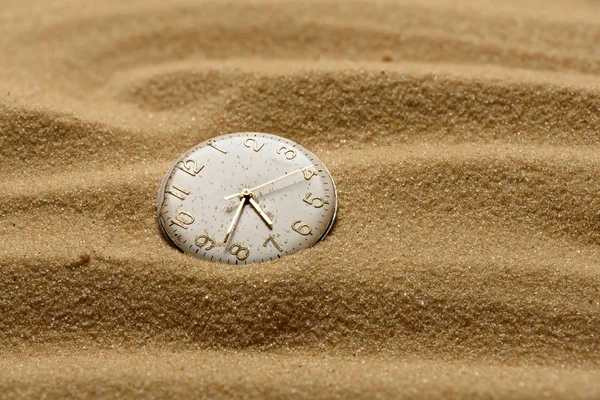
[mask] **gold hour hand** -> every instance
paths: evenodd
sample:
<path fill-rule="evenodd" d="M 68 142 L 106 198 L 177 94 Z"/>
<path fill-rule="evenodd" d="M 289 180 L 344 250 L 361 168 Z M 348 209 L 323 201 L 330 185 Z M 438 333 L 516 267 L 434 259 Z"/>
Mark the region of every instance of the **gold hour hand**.
<path fill-rule="evenodd" d="M 250 196 L 249 201 L 252 206 L 257 212 L 269 227 L 272 228 L 273 224 L 272 220 L 269 217 L 254 199 L 255 198 L 251 197 Z"/>
<path fill-rule="evenodd" d="M 225 239 L 224 240 L 225 245 L 233 232 L 236 226 L 242 211 L 245 204 L 246 198 L 242 197 L 239 204 L 232 221 L 226 233 Z"/>

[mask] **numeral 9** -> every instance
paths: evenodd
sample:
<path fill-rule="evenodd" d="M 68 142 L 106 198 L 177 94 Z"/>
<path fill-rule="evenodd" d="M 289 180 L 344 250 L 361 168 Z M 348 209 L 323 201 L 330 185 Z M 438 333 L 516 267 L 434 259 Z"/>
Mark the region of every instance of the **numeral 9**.
<path fill-rule="evenodd" d="M 195 239 L 195 243 L 198 247 L 202 248 L 208 244 L 208 245 L 205 249 L 205 250 L 209 250 L 213 248 L 215 246 L 216 242 L 216 241 L 205 234 L 201 234 L 203 235 L 198 235 Z"/>

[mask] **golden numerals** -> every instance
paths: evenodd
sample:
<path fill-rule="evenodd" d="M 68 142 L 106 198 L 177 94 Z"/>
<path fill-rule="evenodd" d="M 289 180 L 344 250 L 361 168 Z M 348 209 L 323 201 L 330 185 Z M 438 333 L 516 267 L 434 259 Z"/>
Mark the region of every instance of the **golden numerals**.
<path fill-rule="evenodd" d="M 323 207 L 326 202 L 323 198 L 317 197 L 310 198 L 312 194 L 310 191 L 309 193 L 307 193 L 303 200 L 306 203 L 315 207 L 315 208 L 319 208 Z"/>
<path fill-rule="evenodd" d="M 279 252 L 283 252 L 283 250 L 279 244 L 275 241 L 275 239 L 273 235 L 269 235 L 269 237 L 267 238 L 263 244 L 263 247 L 267 247 L 267 245 L 270 241 L 274 246 Z"/>
<path fill-rule="evenodd" d="M 165 193 L 168 193 L 181 200 L 184 200 L 185 196 L 191 194 L 191 192 L 185 189 L 180 188 L 174 185 L 172 185 L 172 189 L 167 190 Z M 175 191 L 171 190 L 174 189 Z"/>
<path fill-rule="evenodd" d="M 257 152 L 262 149 L 263 146 L 264 148 L 264 143 L 258 145 L 258 142 L 253 138 L 247 138 L 244 142 L 244 146 L 248 147 L 246 148 L 251 148 L 256 152 Z M 253 141 L 253 145 L 249 144 Z"/>
<path fill-rule="evenodd" d="M 178 165 L 178 168 L 192 176 L 196 176 L 204 167 L 204 165 L 198 165 L 197 161 L 193 159 L 187 159 L 180 164 L 182 165 Z"/>
<path fill-rule="evenodd" d="M 283 146 L 282 146 L 277 150 L 277 154 L 284 154 L 286 159 L 289 160 L 290 160 L 296 157 L 296 151 L 292 149 L 288 149 L 287 147 Z"/>
<path fill-rule="evenodd" d="M 188 229 L 186 228 L 195 221 L 195 217 L 191 214 L 185 211 L 179 211 L 176 215 L 175 219 L 171 219 L 172 223 L 175 224 L 184 229 Z"/>
<path fill-rule="evenodd" d="M 302 170 L 305 180 L 310 180 L 316 173 L 317 172 L 307 169 Z"/>
<path fill-rule="evenodd" d="M 242 261 L 248 258 L 248 257 L 250 253 L 248 248 L 240 244 L 232 244 L 231 246 L 227 248 L 228 252 L 233 255 L 235 255 L 238 260 Z"/>
<path fill-rule="evenodd" d="M 205 246 L 205 250 L 209 250 L 216 246 L 216 241 L 212 238 L 205 234 L 201 234 L 196 237 L 194 242 L 197 246 L 201 248 Z"/>
<path fill-rule="evenodd" d="M 309 224 L 304 224 L 299 220 L 295 220 L 292 224 L 291 226 L 293 230 L 302 235 L 306 236 L 312 234 L 312 229 Z"/>
<path fill-rule="evenodd" d="M 215 149 L 224 154 L 227 154 L 227 151 L 222 149 L 223 148 L 218 147 L 216 144 L 212 143 L 210 143 L 209 146 Z"/>

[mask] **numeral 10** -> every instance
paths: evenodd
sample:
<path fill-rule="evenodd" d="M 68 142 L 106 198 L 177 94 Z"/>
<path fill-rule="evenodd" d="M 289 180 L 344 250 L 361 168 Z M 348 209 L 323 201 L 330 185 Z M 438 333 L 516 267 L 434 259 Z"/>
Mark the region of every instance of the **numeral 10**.
<path fill-rule="evenodd" d="M 195 221 L 195 217 L 191 214 L 185 211 L 179 211 L 176 215 L 175 219 L 171 219 L 172 223 L 184 229 L 185 229 Z"/>

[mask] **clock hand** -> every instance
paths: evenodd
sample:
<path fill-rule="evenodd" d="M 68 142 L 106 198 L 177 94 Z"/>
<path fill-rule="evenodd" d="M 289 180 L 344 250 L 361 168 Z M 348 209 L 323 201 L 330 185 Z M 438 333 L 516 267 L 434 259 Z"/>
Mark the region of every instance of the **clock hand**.
<path fill-rule="evenodd" d="M 254 199 L 253 197 L 249 197 L 249 201 L 252 206 L 262 218 L 271 229 L 273 225 L 273 223 L 266 213 L 264 211 Z"/>
<path fill-rule="evenodd" d="M 254 192 L 253 191 L 273 183 L 279 180 L 302 171 L 308 168 L 313 167 L 313 165 L 311 165 L 285 174 L 277 178 L 263 184 L 262 184 L 250 189 L 250 192 Z"/>
<path fill-rule="evenodd" d="M 282 179 L 299 172 L 311 167 L 315 167 L 312 165 L 285 174 L 277 178 L 260 185 L 250 189 L 248 190 L 251 192 L 258 189 L 273 183 L 281 179 Z M 242 195 L 242 193 L 238 193 L 224 197 L 224 200 L 228 200 L 235 197 Z"/>
<path fill-rule="evenodd" d="M 239 205 L 228 229 L 225 236 L 224 243 L 226 244 L 229 238 L 233 232 L 236 226 L 244 206 L 246 201 L 246 197 L 244 196 L 243 196 L 240 201 Z"/>

